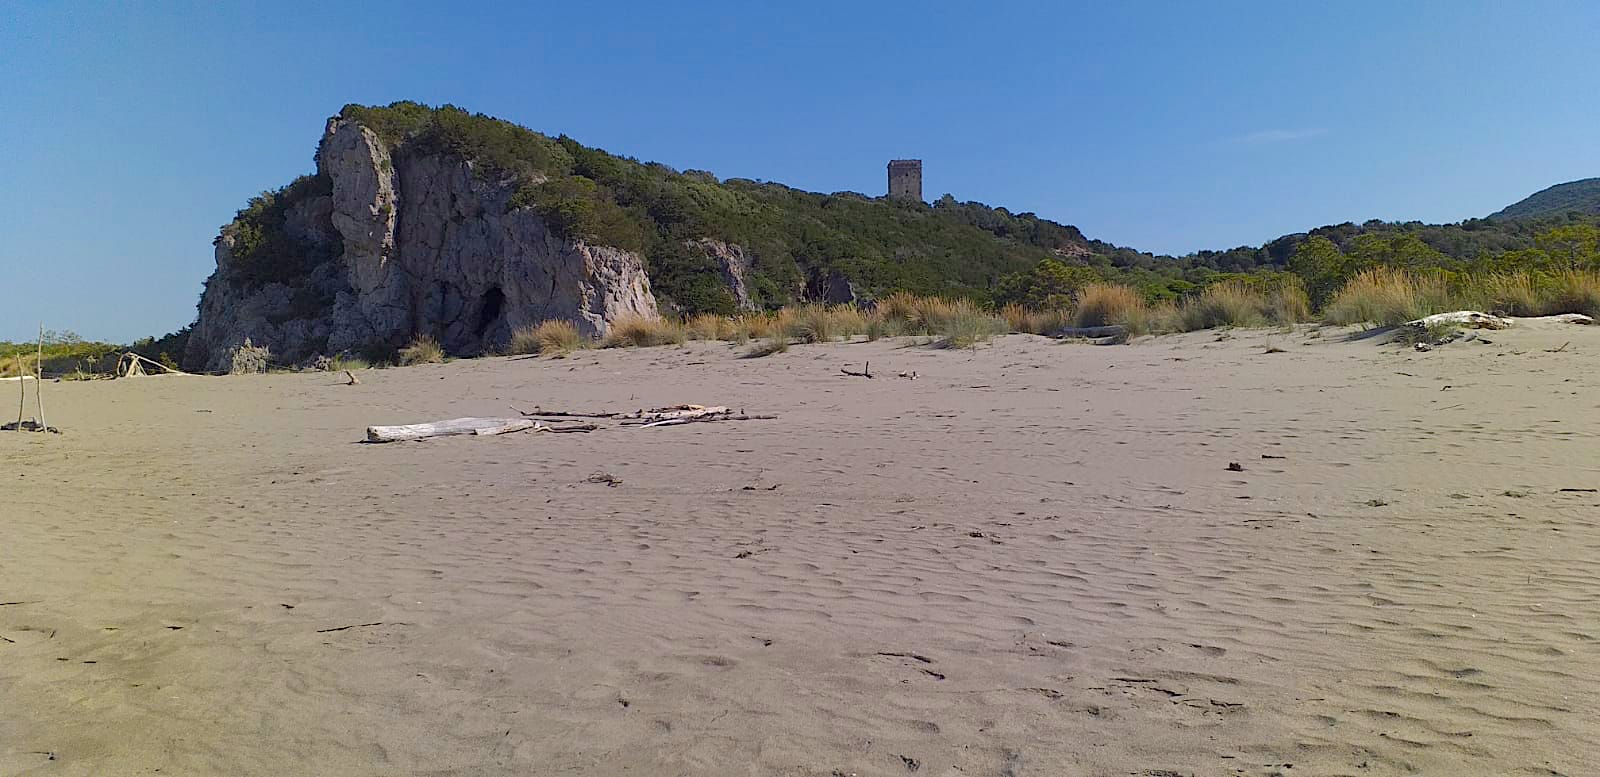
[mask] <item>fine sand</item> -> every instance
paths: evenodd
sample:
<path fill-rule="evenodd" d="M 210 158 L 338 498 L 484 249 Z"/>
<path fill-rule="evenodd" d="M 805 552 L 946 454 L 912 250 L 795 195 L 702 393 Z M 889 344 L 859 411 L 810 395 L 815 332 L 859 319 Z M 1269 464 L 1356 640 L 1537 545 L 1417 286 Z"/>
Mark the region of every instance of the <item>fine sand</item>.
<path fill-rule="evenodd" d="M 806 346 L 758 360 L 727 344 L 579 353 L 567 359 L 495 358 L 363 373 L 356 387 L 329 373 L 45 384 L 46 412 L 64 436 L 0 433 L 0 773 L 6 775 L 1384 775 L 1585 775 L 1600 764 L 1600 493 L 1600 463 L 1600 328 L 1534 323 L 1423 354 L 1335 333 L 1203 332 L 1108 348 L 1011 335 L 972 351 L 942 351 L 897 341 Z M 621 411 L 692 402 L 778 415 L 777 420 L 445 439 L 361 445 L 365 426 L 511 413 L 508 406 Z M 870 359 L 874 380 L 840 375 Z"/>

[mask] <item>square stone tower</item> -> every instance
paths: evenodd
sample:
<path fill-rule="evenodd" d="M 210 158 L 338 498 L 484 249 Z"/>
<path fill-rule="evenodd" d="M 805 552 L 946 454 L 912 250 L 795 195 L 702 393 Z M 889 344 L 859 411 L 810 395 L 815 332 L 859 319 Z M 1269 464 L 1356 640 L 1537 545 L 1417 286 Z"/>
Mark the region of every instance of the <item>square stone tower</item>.
<path fill-rule="evenodd" d="M 891 160 L 888 164 L 888 197 L 899 198 L 923 201 L 922 186 L 922 159 L 908 159 L 906 160 Z"/>

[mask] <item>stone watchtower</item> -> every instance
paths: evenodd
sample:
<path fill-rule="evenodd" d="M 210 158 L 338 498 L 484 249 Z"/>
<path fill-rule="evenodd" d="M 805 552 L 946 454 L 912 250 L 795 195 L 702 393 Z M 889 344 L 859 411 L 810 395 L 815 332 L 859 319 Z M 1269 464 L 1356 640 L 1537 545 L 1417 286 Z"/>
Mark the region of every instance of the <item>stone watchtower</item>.
<path fill-rule="evenodd" d="M 888 163 L 888 197 L 899 198 L 922 201 L 922 161 L 918 159 L 892 160 Z"/>

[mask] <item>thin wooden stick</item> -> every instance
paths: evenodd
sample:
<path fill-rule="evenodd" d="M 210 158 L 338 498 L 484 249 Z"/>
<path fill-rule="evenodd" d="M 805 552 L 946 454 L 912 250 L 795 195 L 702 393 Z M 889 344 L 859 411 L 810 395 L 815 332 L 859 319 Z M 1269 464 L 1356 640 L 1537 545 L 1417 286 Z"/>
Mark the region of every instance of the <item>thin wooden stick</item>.
<path fill-rule="evenodd" d="M 48 429 L 42 402 L 42 352 L 43 328 L 42 321 L 39 326 L 39 334 L 36 367 L 36 381 L 35 390 L 38 413 L 38 426 L 41 431 Z"/>
<path fill-rule="evenodd" d="M 16 430 L 22 432 L 22 420 L 25 403 L 25 396 L 26 376 L 24 372 L 23 362 L 19 351 L 16 355 L 16 360 L 18 373 L 19 395 L 19 407 Z"/>

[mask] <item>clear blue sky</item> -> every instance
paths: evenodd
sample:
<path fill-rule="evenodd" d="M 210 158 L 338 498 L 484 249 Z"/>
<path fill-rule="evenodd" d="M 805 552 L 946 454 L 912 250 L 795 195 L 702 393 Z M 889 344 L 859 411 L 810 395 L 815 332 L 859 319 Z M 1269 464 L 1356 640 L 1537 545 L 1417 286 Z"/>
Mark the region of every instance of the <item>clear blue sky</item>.
<path fill-rule="evenodd" d="M 1547 185 L 1600 174 L 1600 4 L 1589 2 L 996 2 L 640 2 L 465 4 L 391 2 L 356 11 L 342 3 L 90 3 L 4 0 L 0 10 L 0 338 L 27 336 L 37 324 L 119 342 L 175 329 L 191 321 L 201 282 L 214 269 L 210 241 L 249 196 L 307 171 L 325 119 L 346 103 L 447 102 L 643 159 L 825 191 L 882 192 L 887 158 L 921 157 L 929 200 L 945 192 L 1077 225 L 1089 236 L 1164 254 L 1251 244 L 1323 224 L 1374 218 L 1439 222 L 1484 215 Z"/>

